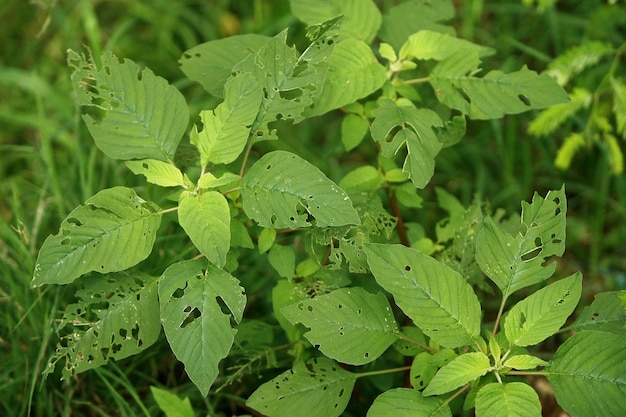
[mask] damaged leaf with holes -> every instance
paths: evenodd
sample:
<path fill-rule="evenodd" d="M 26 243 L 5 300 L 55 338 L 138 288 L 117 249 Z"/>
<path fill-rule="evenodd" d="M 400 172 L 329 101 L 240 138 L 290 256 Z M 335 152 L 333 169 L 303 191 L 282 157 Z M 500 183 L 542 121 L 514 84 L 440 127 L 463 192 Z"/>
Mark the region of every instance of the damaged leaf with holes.
<path fill-rule="evenodd" d="M 141 352 L 153 344 L 157 339 L 160 333 L 159 309 L 156 279 L 143 273 L 109 275 L 98 280 L 83 278 L 80 283 L 85 287 L 76 293 L 77 302 L 69 305 L 66 309 L 59 325 L 58 330 L 61 340 L 44 373 L 49 374 L 53 372 L 58 362 L 63 359 L 65 363 L 62 372 L 62 377 L 66 379 L 77 373 L 102 366 L 112 359 L 119 360 Z"/>
<path fill-rule="evenodd" d="M 221 360 L 227 356 L 233 343 L 236 332 L 235 325 L 241 321 L 246 303 L 246 295 L 238 280 L 225 271 L 203 259 L 178 262 L 172 265 L 163 273 L 159 282 L 160 316 L 167 340 L 176 357 L 185 365 L 186 374 L 205 397 L 219 372 L 218 367 Z"/>
<path fill-rule="evenodd" d="M 102 273 L 122 271 L 135 265 L 146 258 L 151 252 L 161 220 L 160 208 L 153 203 L 141 199 L 132 189 L 124 187 L 116 187 L 100 191 L 70 213 L 62 223 L 58 234 L 49 236 L 41 247 L 37 260 L 32 282 L 33 286 L 44 284 L 67 284 L 84 274 L 94 271 Z"/>
<path fill-rule="evenodd" d="M 321 357 L 305 362 L 300 362 L 291 369 L 281 374 L 257 388 L 247 401 L 246 405 L 269 417 L 290 417 L 301 414 L 306 409 L 306 415 L 312 417 L 337 417 L 342 414 L 350 399 L 357 375 L 342 369 L 339 365 L 328 359 Z"/>

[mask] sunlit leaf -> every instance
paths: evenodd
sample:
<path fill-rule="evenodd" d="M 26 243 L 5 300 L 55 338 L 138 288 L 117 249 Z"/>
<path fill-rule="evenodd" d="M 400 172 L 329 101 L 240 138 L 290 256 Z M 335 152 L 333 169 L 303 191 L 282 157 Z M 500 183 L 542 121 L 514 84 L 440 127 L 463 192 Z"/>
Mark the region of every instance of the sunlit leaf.
<path fill-rule="evenodd" d="M 151 386 L 150 390 L 160 409 L 165 413 L 166 417 L 195 417 L 196 415 L 188 398 L 181 399 L 179 396 L 170 391 Z"/>
<path fill-rule="evenodd" d="M 448 405 L 444 405 L 444 398 L 424 398 L 421 393 L 413 389 L 401 388 L 396 388 L 384 392 L 376 398 L 367 413 L 366 417 L 386 417 L 390 416 L 399 417 L 452 417 L 451 411 Z"/>
<path fill-rule="evenodd" d="M 491 383 L 480 388 L 476 397 L 476 417 L 490 417 L 494 416 L 503 417 L 541 417 L 541 404 L 538 396 L 532 387 L 527 384 L 518 382 L 504 384 L 496 383 Z"/>
<path fill-rule="evenodd" d="M 411 35 L 399 51 L 399 59 L 437 60 L 441 61 L 460 51 L 467 53 L 475 53 L 481 57 L 492 55 L 495 51 L 491 48 L 485 47 L 457 37 L 444 33 L 428 30 L 422 30 Z"/>
<path fill-rule="evenodd" d="M 127 167 L 135 174 L 140 175 L 144 175 L 147 181 L 151 183 L 165 187 L 182 186 L 186 186 L 182 172 L 173 164 L 157 160 L 147 159 L 148 160 L 130 161 L 126 161 Z"/>
<path fill-rule="evenodd" d="M 432 379 L 426 388 L 422 393 L 426 396 L 444 394 L 462 386 L 486 374 L 491 368 L 490 360 L 483 352 L 470 352 L 457 357 L 447 364 L 442 367 Z"/>

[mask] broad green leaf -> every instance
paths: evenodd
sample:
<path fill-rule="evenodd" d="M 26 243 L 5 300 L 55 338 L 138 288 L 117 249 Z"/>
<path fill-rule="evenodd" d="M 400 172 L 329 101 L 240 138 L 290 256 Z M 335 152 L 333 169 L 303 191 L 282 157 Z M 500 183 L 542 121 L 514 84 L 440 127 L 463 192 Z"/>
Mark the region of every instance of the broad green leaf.
<path fill-rule="evenodd" d="M 201 111 L 200 116 L 202 127 L 194 126 L 190 134 L 190 142 L 197 147 L 200 153 L 201 165 L 205 167 L 208 163 L 217 164 L 228 164 L 234 161 L 244 149 L 250 134 L 250 126 L 257 116 L 262 98 L 262 94 L 258 82 L 251 74 L 244 73 L 236 76 L 227 81 L 224 88 L 225 94 L 225 100 L 214 110 Z"/>
<path fill-rule="evenodd" d="M 505 360 L 503 366 L 518 370 L 525 370 L 534 369 L 539 366 L 546 367 L 549 363 L 539 358 L 529 355 L 516 355 L 512 356 Z"/>
<path fill-rule="evenodd" d="M 296 124 L 304 119 L 304 112 L 321 92 L 328 69 L 328 60 L 336 44 L 341 19 L 335 19 L 307 29 L 307 35 L 312 42 L 302 54 L 286 44 L 287 30 L 283 31 L 269 41 L 253 55 L 249 56 L 232 69 L 235 74 L 249 73 L 259 82 L 263 97 L 259 113 L 251 126 L 251 130 L 257 139 L 277 139 L 275 129 L 270 129 L 269 124 L 274 121 L 291 119 Z"/>
<path fill-rule="evenodd" d="M 484 375 L 492 369 L 489 358 L 483 352 L 470 352 L 457 357 L 440 369 L 422 393 L 427 396 L 444 394 L 462 386 Z"/>
<path fill-rule="evenodd" d="M 200 44 L 184 52 L 179 61 L 181 69 L 188 78 L 198 82 L 211 94 L 218 97 L 224 97 L 224 86 L 227 80 L 232 74 L 233 67 L 248 56 L 255 53 L 263 47 L 271 38 L 267 36 L 255 34 L 241 34 Z"/>
<path fill-rule="evenodd" d="M 374 295 L 361 288 L 340 288 L 330 293 L 305 300 L 283 308 L 281 311 L 286 318 L 294 324 L 300 322 L 310 330 L 303 335 L 325 355 L 342 363 L 354 365 L 361 365 L 371 362 L 381 356 L 396 339 L 395 333 L 399 332 L 396 322 L 386 297 L 381 293 Z"/>
<path fill-rule="evenodd" d="M 268 260 L 270 264 L 278 273 L 282 278 L 292 279 L 295 274 L 295 269 L 296 255 L 293 247 L 274 244 L 268 254 Z"/>
<path fill-rule="evenodd" d="M 450 120 L 444 122 L 443 127 L 434 129 L 441 143 L 444 148 L 457 144 L 464 136 L 466 132 L 466 124 L 467 124 L 465 116 L 461 115 L 457 115 Z"/>
<path fill-rule="evenodd" d="M 202 175 L 198 181 L 198 188 L 205 189 L 216 188 L 230 184 L 237 183 L 240 179 L 239 175 L 228 172 L 226 172 L 219 177 L 215 177 L 212 173 L 207 172 Z"/>
<path fill-rule="evenodd" d="M 54 371 L 54 366 L 59 359 L 66 358 L 62 374 L 64 380 L 75 374 L 104 365 L 111 359 L 119 360 L 141 352 L 156 342 L 161 330 L 156 279 L 146 275 L 138 274 L 128 275 L 118 274 L 107 276 L 100 280 L 83 279 L 84 288 L 76 292 L 77 302 L 66 307 L 58 332 L 64 334 L 55 354 L 51 359 L 44 373 L 48 374 Z"/>
<path fill-rule="evenodd" d="M 58 234 L 49 236 L 44 242 L 40 250 L 35 267 L 32 285 L 51 284 L 67 284 L 84 274 L 93 271 L 104 273 L 122 271 L 135 265 L 146 258 L 151 252 L 161 220 L 161 216 L 159 207 L 138 197 L 132 189 L 123 187 L 116 187 L 103 190 L 90 198 L 82 205 L 73 210 L 63 221 Z"/>
<path fill-rule="evenodd" d="M 161 161 L 152 159 L 145 159 L 147 160 L 131 161 L 126 161 L 125 163 L 132 172 L 137 175 L 144 175 L 147 181 L 154 184 L 165 187 L 185 186 L 184 178 L 182 173 L 176 166 L 171 163 Z"/>
<path fill-rule="evenodd" d="M 177 359 L 182 362 L 189 377 L 205 397 L 218 374 L 218 363 L 226 357 L 232 345 L 236 331 L 231 325 L 231 319 L 237 323 L 241 321 L 246 302 L 245 290 L 239 285 L 239 281 L 223 270 L 204 260 L 180 261 L 166 269 L 159 282 L 160 314 L 163 327 L 169 344 Z"/>
<path fill-rule="evenodd" d="M 494 416 L 503 417 L 541 417 L 541 404 L 538 396 L 532 387 L 527 384 L 520 382 L 514 382 L 505 384 L 497 383 L 491 383 L 484 386 L 478 391 L 475 402 L 476 414 L 477 417 L 490 417 Z"/>
<path fill-rule="evenodd" d="M 593 93 L 583 88 L 576 88 L 569 94 L 570 102 L 555 105 L 541 111 L 537 117 L 531 122 L 528 128 L 528 132 L 535 136 L 547 136 L 551 134 L 564 124 L 567 120 L 581 110 L 586 109 L 592 104 L 593 98 Z"/>
<path fill-rule="evenodd" d="M 370 47 L 362 41 L 355 39 L 347 39 L 338 43 L 333 52 L 328 58 L 328 71 L 321 92 L 315 99 L 313 106 L 305 112 L 306 117 L 316 116 L 352 103 L 357 100 L 371 94 L 380 88 L 387 79 L 385 67 L 378 62 Z"/>
<path fill-rule="evenodd" d="M 335 363 L 322 357 L 303 363 L 298 363 L 291 369 L 281 374 L 257 388 L 247 401 L 246 405 L 269 417 L 289 417 L 300 415 L 304 412 L 308 417 L 335 417 L 341 415 L 348 403 L 354 386 L 357 375 L 344 370 Z"/>
<path fill-rule="evenodd" d="M 369 123 L 367 119 L 359 115 L 350 113 L 342 119 L 341 130 L 341 139 L 346 151 L 352 150 L 359 146 L 369 131 Z"/>
<path fill-rule="evenodd" d="M 165 161 L 172 161 L 180 139 L 187 128 L 189 113 L 185 100 L 181 93 L 164 79 L 154 75 L 152 71 L 146 68 L 142 70 L 135 62 L 125 59 L 122 63 L 110 52 L 105 52 L 101 58 L 101 65 L 97 65 L 94 59 L 70 50 L 68 54 L 68 64 L 74 68 L 72 79 L 79 103 L 83 106 L 104 110 L 103 117 L 94 117 L 90 114 L 84 114 L 83 118 L 98 148 L 111 158 L 124 160 L 135 159 L 155 159 Z"/>
<path fill-rule="evenodd" d="M 612 417 L 621 417 L 626 409 L 626 340 L 624 336 L 610 333 L 594 331 L 584 331 L 574 335 L 559 347 L 549 366 L 546 370 L 548 380 L 553 389 L 559 405 L 570 415 L 578 417 L 591 417 L 595 416 Z"/>
<path fill-rule="evenodd" d="M 611 44 L 595 41 L 587 41 L 571 48 L 556 58 L 550 63 L 546 72 L 549 76 L 553 77 L 562 86 L 568 83 L 571 78 L 588 68 L 595 65 L 605 56 L 616 52 Z"/>
<path fill-rule="evenodd" d="M 380 38 L 393 46 L 395 50 L 399 50 L 412 33 L 413 34 L 422 30 L 427 30 L 454 35 L 455 31 L 453 27 L 442 24 L 441 21 L 451 20 L 455 15 L 455 11 L 454 6 L 451 0 L 440 0 L 436 1 L 428 0 L 413 0 L 401 3 L 390 8 L 384 16 L 379 34 Z"/>
<path fill-rule="evenodd" d="M 356 191 L 372 192 L 380 188 L 384 182 L 383 176 L 378 169 L 370 165 L 363 165 L 349 172 L 343 177 L 338 185 L 349 192 Z"/>
<path fill-rule="evenodd" d="M 553 262 L 546 265 L 546 260 L 554 256 L 561 256 L 565 248 L 566 199 L 564 187 L 557 191 L 549 191 L 544 199 L 535 193 L 531 205 L 523 201 L 521 222 L 525 232 L 512 236 L 505 232 L 489 217 L 485 218 L 483 227 L 477 237 L 476 245 L 477 249 L 476 260 L 484 272 L 500 289 L 506 297 L 520 289 L 543 281 L 553 275 L 557 265 Z"/>
<path fill-rule="evenodd" d="M 275 241 L 277 233 L 276 229 L 268 228 L 264 228 L 259 235 L 258 240 L 258 249 L 259 253 L 263 253 L 268 251 L 273 245 Z"/>
<path fill-rule="evenodd" d="M 626 314 L 622 300 L 620 298 L 620 291 L 613 291 L 596 294 L 594 300 L 591 305 L 584 308 L 577 319 L 574 324 L 574 328 L 579 331 L 584 330 L 593 330 L 609 332 L 619 335 L 626 336 Z"/>
<path fill-rule="evenodd" d="M 534 109 L 540 109 L 569 101 L 568 95 L 554 80 L 547 75 L 540 75 L 524 67 L 516 72 L 505 74 L 501 71 L 492 71 L 481 78 L 472 75 L 479 65 L 480 61 L 477 53 L 467 53 L 463 51 L 459 51 L 439 63 L 432 71 L 429 80 L 440 102 L 467 115 L 473 119 L 489 119 L 500 118 L 507 114 L 515 114 Z"/>
<path fill-rule="evenodd" d="M 275 151 L 267 154 L 254 164 L 244 176 L 240 183 L 244 209 L 247 215 L 262 227 L 291 229 L 311 226 L 311 220 L 319 227 L 359 224 L 360 220 L 347 194 L 328 178 L 316 167 L 294 154 L 284 151 Z"/>
<path fill-rule="evenodd" d="M 161 411 L 163 411 L 166 417 L 195 417 L 196 415 L 191 405 L 189 398 L 185 397 L 183 400 L 177 395 L 167 390 L 161 389 L 151 385 L 150 390 Z"/>
<path fill-rule="evenodd" d="M 206 191 L 199 195 L 185 191 L 180 195 L 178 215 L 179 222 L 198 250 L 217 266 L 223 267 L 226 262 L 226 256 L 230 248 L 230 212 L 227 200 L 221 193 L 214 191 Z"/>
<path fill-rule="evenodd" d="M 420 352 L 413 359 L 410 370 L 410 384 L 417 390 L 422 390 L 427 386 L 440 368 L 434 364 L 432 358 L 432 354 L 428 352 Z"/>
<path fill-rule="evenodd" d="M 386 417 L 390 416 L 399 417 L 452 417 L 451 411 L 448 405 L 444 405 L 444 399 L 440 398 L 424 398 L 421 393 L 415 390 L 406 388 L 396 388 L 387 391 L 378 396 L 374 401 L 367 413 L 366 417 Z"/>
<path fill-rule="evenodd" d="M 435 162 L 435 157 L 441 149 L 442 145 L 433 129 L 443 125 L 441 120 L 437 114 L 430 110 L 416 108 L 411 105 L 399 105 L 390 100 L 382 100 L 378 109 L 374 111 L 375 118 L 371 126 L 372 137 L 381 144 L 382 154 L 388 157 L 395 155 L 405 145 L 408 153 L 402 170 L 408 174 L 416 187 L 423 188 L 428 184 L 434 172 Z"/>
<path fill-rule="evenodd" d="M 492 48 L 482 46 L 463 39 L 457 38 L 449 34 L 428 30 L 422 30 L 411 35 L 399 51 L 399 59 L 437 60 L 440 61 L 449 57 L 458 52 L 469 53 L 475 53 L 480 57 L 491 55 L 495 52 Z"/>
<path fill-rule="evenodd" d="M 379 284 L 393 295 L 396 303 L 413 322 L 428 336 L 437 343 L 445 347 L 454 348 L 469 344 L 479 336 L 481 313 L 478 299 L 470 286 L 461 275 L 440 262 L 414 249 L 399 245 L 365 244 L 368 266 Z"/>
<path fill-rule="evenodd" d="M 374 1 L 370 0 L 290 0 L 291 9 L 293 14 L 301 21 L 308 25 L 318 24 L 339 16 L 346 16 L 341 28 L 341 37 L 357 38 L 369 44 L 374 38 L 382 21 L 382 17 L 378 8 Z"/>
<path fill-rule="evenodd" d="M 408 339 L 398 338 L 394 343 L 392 347 L 404 356 L 415 356 L 419 353 L 424 351 L 423 346 L 427 345 L 423 332 L 419 328 L 412 326 L 405 326 L 401 328 L 401 334 Z M 419 342 L 421 346 L 417 344 Z"/>
<path fill-rule="evenodd" d="M 626 140 L 626 84 L 619 79 L 611 77 L 610 80 L 613 93 L 613 113 L 615 117 L 617 126 L 617 132 Z"/>
<path fill-rule="evenodd" d="M 504 321 L 504 329 L 507 338 L 512 345 L 521 346 L 526 346 L 538 344 L 559 330 L 569 316 L 574 310 L 580 298 L 582 290 L 582 275 L 578 272 L 569 277 L 559 280 L 536 292 L 516 304 L 508 313 Z"/>

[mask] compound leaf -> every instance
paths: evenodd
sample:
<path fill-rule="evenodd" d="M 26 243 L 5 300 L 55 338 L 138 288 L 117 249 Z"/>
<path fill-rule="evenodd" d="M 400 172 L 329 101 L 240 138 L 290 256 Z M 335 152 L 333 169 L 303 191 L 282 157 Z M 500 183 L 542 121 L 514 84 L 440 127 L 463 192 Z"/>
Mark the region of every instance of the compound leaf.
<path fill-rule="evenodd" d="M 555 282 L 529 296 L 515 305 L 508 313 L 504 322 L 504 328 L 507 339 L 512 345 L 521 346 L 526 346 L 538 344 L 559 330 L 569 316 L 574 310 L 580 298 L 582 290 L 582 275 L 578 272 L 569 277 Z"/>
<path fill-rule="evenodd" d="M 226 261 L 226 256 L 230 248 L 231 237 L 230 230 L 230 212 L 228 202 L 222 194 L 216 191 L 207 191 L 198 196 L 184 190 L 180 197 L 178 214 L 179 222 L 198 250 L 207 257 L 210 261 L 218 266 L 223 267 Z"/>
<path fill-rule="evenodd" d="M 472 288 L 461 275 L 442 263 L 414 249 L 399 245 L 365 244 L 368 264 L 378 283 L 393 295 L 397 305 L 402 309 L 427 336 L 444 347 L 453 348 L 467 345 L 479 336 L 481 314 L 479 301 Z"/>
<path fill-rule="evenodd" d="M 343 369 L 328 359 L 321 357 L 297 364 L 292 368 L 260 386 L 247 400 L 246 405 L 269 417 L 290 417 L 301 414 L 306 409 L 306 415 L 312 417 L 335 417 L 341 415 L 348 403 L 356 380 L 356 375 Z"/>
<path fill-rule="evenodd" d="M 189 113 L 185 100 L 181 93 L 164 79 L 154 75 L 152 71 L 146 68 L 142 70 L 135 62 L 125 59 L 122 63 L 110 52 L 104 52 L 99 67 L 91 56 L 87 59 L 84 55 L 70 50 L 68 54 L 68 64 L 74 68 L 72 79 L 79 103 L 84 106 L 95 108 L 94 115 L 84 113 L 83 118 L 98 148 L 111 158 L 124 160 L 135 159 L 155 159 L 165 161 L 172 161 L 180 139 L 187 128 Z M 103 117 L 94 117 L 98 109 L 104 110 Z"/>
<path fill-rule="evenodd" d="M 532 387 L 527 384 L 520 382 L 514 382 L 505 384 L 495 383 L 491 383 L 484 386 L 477 393 L 475 402 L 476 414 L 477 417 L 489 417 L 493 416 L 512 417 L 541 417 L 541 406 L 538 395 Z"/>
<path fill-rule="evenodd" d="M 244 209 L 247 215 L 263 227 L 280 228 L 295 228 L 311 226 L 310 217 L 314 218 L 317 227 L 336 226 L 360 223 L 359 217 L 346 193 L 314 166 L 296 155 L 285 151 L 275 151 L 267 154 L 257 161 L 244 176 L 240 183 Z"/>
<path fill-rule="evenodd" d="M 131 161 L 126 161 L 125 163 L 132 172 L 137 175 L 144 175 L 147 181 L 154 184 L 165 187 L 185 186 L 185 181 L 182 173 L 176 166 L 171 163 L 161 161 L 152 159 L 145 159 L 147 160 Z"/>
<path fill-rule="evenodd" d="M 547 378 L 554 391 L 557 401 L 566 412 L 573 416 L 582 417 L 602 416 L 613 417 L 621 417 L 626 407 L 626 338 L 621 335 L 595 331 L 584 331 L 574 335 L 559 347 L 548 368 L 544 370 L 548 372 Z"/>
<path fill-rule="evenodd" d="M 574 328 L 579 331 L 584 330 L 593 330 L 609 332 L 619 335 L 626 336 L 626 314 L 622 300 L 620 298 L 620 291 L 613 291 L 596 294 L 592 304 L 584 308 L 577 319 L 574 324 Z"/>
<path fill-rule="evenodd" d="M 452 417 L 451 411 L 448 405 L 443 405 L 445 399 L 439 398 L 424 398 L 420 392 L 413 389 L 403 388 L 397 388 L 386 391 L 377 397 L 368 411 L 366 417 L 385 417 L 389 416 L 400 417 L 410 417 L 414 416 L 425 417 Z"/>
<path fill-rule="evenodd" d="M 189 377 L 205 397 L 218 374 L 218 364 L 230 351 L 236 331 L 231 325 L 231 321 L 240 322 L 246 302 L 245 293 L 238 280 L 223 270 L 204 260 L 181 261 L 166 269 L 159 282 L 159 294 L 161 319 L 167 340 L 176 357 L 182 362 Z"/>
<path fill-rule="evenodd" d="M 396 339 L 395 333 L 399 332 L 396 322 L 386 297 L 381 293 L 374 295 L 361 288 L 356 287 L 339 289 L 327 294 L 304 300 L 286 307 L 282 308 L 281 312 L 292 324 L 301 323 L 311 330 L 303 335 L 323 353 L 327 356 L 340 362 L 355 365 L 360 365 L 368 363 L 378 358 Z"/>
<path fill-rule="evenodd" d="M 501 71 L 492 71 L 480 79 L 472 75 L 476 70 L 480 61 L 477 53 L 467 53 L 461 50 L 440 62 L 433 70 L 429 78 L 431 84 L 440 102 L 465 114 L 474 119 L 490 119 L 499 118 L 507 114 L 515 114 L 534 109 L 540 109 L 569 101 L 567 93 L 550 77 L 544 74 L 540 75 L 524 67 L 516 72 L 505 74 Z"/>
<path fill-rule="evenodd" d="M 459 356 L 455 358 L 440 369 L 422 393 L 426 396 L 444 394 L 462 386 L 486 374 L 491 368 L 489 357 L 481 352 L 471 352 Z"/>
<path fill-rule="evenodd" d="M 32 285 L 51 284 L 67 284 L 84 274 L 93 271 L 104 273 L 122 271 L 135 265 L 146 258 L 151 252 L 161 220 L 161 216 L 159 207 L 138 197 L 134 190 L 124 187 L 116 187 L 103 190 L 90 198 L 82 205 L 73 210 L 63 221 L 58 234 L 49 236 L 44 242 L 40 250 L 35 267 Z"/>

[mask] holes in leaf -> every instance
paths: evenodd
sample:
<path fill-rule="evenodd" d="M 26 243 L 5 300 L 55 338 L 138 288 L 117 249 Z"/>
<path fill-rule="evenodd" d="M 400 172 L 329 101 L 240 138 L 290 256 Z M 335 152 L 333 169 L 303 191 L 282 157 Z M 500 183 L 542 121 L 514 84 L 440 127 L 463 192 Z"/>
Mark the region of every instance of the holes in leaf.
<path fill-rule="evenodd" d="M 120 336 L 124 339 L 126 339 L 127 335 L 128 335 L 128 331 L 126 329 L 122 328 L 119 331 Z"/>
<path fill-rule="evenodd" d="M 140 345 L 144 343 L 140 340 L 139 339 L 139 334 L 140 328 L 138 323 L 137 322 L 135 326 L 131 331 L 131 335 L 134 340 L 138 340 L 140 344 Z"/>
<path fill-rule="evenodd" d="M 182 298 L 185 292 L 185 290 L 180 288 L 177 288 L 172 295 L 172 297 L 178 299 Z"/>
<path fill-rule="evenodd" d="M 369 352 L 365 352 L 364 355 L 365 358 L 368 358 L 369 356 Z"/>
<path fill-rule="evenodd" d="M 179 328 L 185 328 L 190 324 L 194 322 L 197 319 L 201 317 L 201 311 L 197 308 L 193 308 L 192 310 L 190 306 L 187 306 L 184 310 L 184 312 L 188 314 L 181 324 Z"/>
<path fill-rule="evenodd" d="M 149 169 L 149 167 L 148 163 L 144 162 L 143 161 L 142 166 L 143 168 L 147 170 Z"/>
<path fill-rule="evenodd" d="M 530 107 L 531 105 L 530 99 L 525 95 L 521 94 L 519 94 L 518 97 L 519 100 L 525 104 L 525 105 Z"/>
<path fill-rule="evenodd" d="M 385 142 L 389 143 L 393 142 L 394 139 L 398 133 L 404 129 L 404 127 L 399 125 L 396 125 L 390 130 L 384 138 Z"/>
<path fill-rule="evenodd" d="M 64 239 L 59 243 L 64 246 L 66 245 L 69 245 L 71 241 L 70 238 L 66 238 Z"/>
<path fill-rule="evenodd" d="M 411 267 L 410 265 L 406 265 L 404 269 L 408 272 L 409 271 L 411 271 Z"/>
<path fill-rule="evenodd" d="M 68 223 L 73 224 L 77 226 L 82 226 L 82 222 L 78 219 L 74 217 L 70 217 L 72 218 L 68 218 L 67 221 Z"/>
<path fill-rule="evenodd" d="M 114 354 L 120 351 L 122 347 L 122 345 L 120 344 L 112 344 L 111 349 L 112 353 Z"/>
<path fill-rule="evenodd" d="M 453 85 L 453 86 L 459 95 L 461 95 L 465 101 L 469 104 L 473 101 L 471 99 L 464 89 L 461 88 Z"/>
<path fill-rule="evenodd" d="M 301 89 L 294 89 L 292 90 L 284 90 L 279 92 L 280 97 L 286 100 L 294 100 L 302 96 L 303 93 Z"/>

